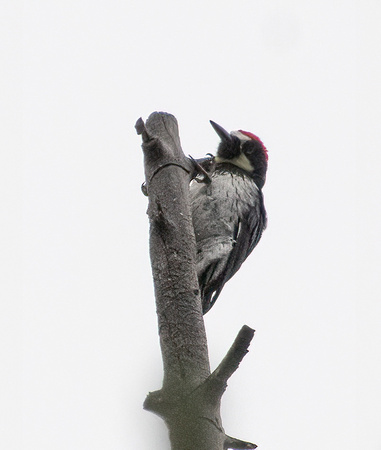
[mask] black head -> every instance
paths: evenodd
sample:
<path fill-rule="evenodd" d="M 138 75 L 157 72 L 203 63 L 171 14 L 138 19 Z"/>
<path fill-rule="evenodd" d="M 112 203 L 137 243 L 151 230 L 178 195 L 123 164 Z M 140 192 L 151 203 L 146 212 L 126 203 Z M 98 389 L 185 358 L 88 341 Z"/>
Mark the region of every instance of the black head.
<path fill-rule="evenodd" d="M 262 188 L 265 182 L 268 162 L 268 158 L 267 149 L 259 138 L 252 133 L 240 130 L 229 133 L 213 121 L 209 121 L 221 139 L 215 160 L 217 164 L 222 163 L 229 163 L 248 173 L 254 180 L 259 188 Z"/>

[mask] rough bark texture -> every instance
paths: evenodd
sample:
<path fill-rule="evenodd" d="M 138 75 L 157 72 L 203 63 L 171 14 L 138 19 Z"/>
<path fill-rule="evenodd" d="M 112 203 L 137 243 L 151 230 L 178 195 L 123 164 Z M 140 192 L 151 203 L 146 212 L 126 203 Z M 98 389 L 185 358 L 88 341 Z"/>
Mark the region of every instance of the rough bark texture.
<path fill-rule="evenodd" d="M 145 161 L 146 189 L 149 199 L 148 213 L 150 224 L 150 252 L 155 291 L 160 340 L 164 369 L 163 388 L 149 394 L 144 404 L 145 408 L 161 416 L 168 426 L 172 450 L 221 450 L 229 448 L 246 449 L 256 448 L 255 444 L 228 437 L 223 430 L 220 414 L 220 403 L 228 378 L 232 375 L 247 352 L 254 331 L 246 326 L 242 328 L 230 350 L 217 369 L 211 375 L 209 364 L 208 351 L 197 278 L 195 270 L 195 240 L 189 202 L 189 183 L 194 172 L 194 165 L 182 152 L 176 119 L 168 113 L 152 113 L 145 124 L 140 118 L 136 124 L 137 133 L 142 135 Z"/>

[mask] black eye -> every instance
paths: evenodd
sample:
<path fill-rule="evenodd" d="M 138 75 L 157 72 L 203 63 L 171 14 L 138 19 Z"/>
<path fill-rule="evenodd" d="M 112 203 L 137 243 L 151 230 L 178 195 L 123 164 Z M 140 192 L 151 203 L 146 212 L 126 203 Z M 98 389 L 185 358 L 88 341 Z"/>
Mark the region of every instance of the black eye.
<path fill-rule="evenodd" d="M 242 149 L 244 154 L 248 156 L 250 156 L 257 152 L 260 148 L 261 144 L 253 140 L 252 140 L 245 142 Z"/>
<path fill-rule="evenodd" d="M 251 142 L 245 142 L 243 146 L 243 153 L 248 156 L 252 155 L 255 150 L 255 146 L 251 144 L 253 143 Z"/>

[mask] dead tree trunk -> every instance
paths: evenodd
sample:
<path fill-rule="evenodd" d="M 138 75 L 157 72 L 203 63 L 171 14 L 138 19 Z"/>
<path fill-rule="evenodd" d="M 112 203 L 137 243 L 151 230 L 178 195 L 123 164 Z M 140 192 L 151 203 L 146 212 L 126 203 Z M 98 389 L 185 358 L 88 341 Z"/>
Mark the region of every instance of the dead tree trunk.
<path fill-rule="evenodd" d="M 198 450 L 255 449 L 256 445 L 226 436 L 222 426 L 220 414 L 220 402 L 229 378 L 236 371 L 247 350 L 255 331 L 246 326 L 242 328 L 228 353 L 216 370 L 211 374 L 198 282 L 195 267 L 195 240 L 189 201 L 189 185 L 194 168 L 191 162 L 182 152 L 176 118 L 168 113 L 152 113 L 145 124 L 141 118 L 136 123 L 137 132 L 142 135 L 145 166 L 146 187 L 149 199 L 148 213 L 150 224 L 150 252 L 155 291 L 161 349 L 164 368 L 164 376 L 162 390 L 149 393 L 143 406 L 162 417 L 168 427 L 172 450 Z"/>

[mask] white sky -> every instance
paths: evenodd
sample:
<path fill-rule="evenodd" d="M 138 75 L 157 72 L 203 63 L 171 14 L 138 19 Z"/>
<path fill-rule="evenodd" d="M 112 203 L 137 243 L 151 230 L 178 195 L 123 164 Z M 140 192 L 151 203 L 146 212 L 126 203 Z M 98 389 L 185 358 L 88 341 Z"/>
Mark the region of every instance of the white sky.
<path fill-rule="evenodd" d="M 2 308 L 4 382 L 1 449 L 34 450 L 83 450 L 168 449 L 167 433 L 161 420 L 141 408 L 147 392 L 161 387 L 161 367 L 148 250 L 147 200 L 140 192 L 143 170 L 140 140 L 134 129 L 135 120 L 156 110 L 169 111 L 178 118 L 184 153 L 199 157 L 216 149 L 218 139 L 208 122 L 211 118 L 229 130 L 243 128 L 258 134 L 269 150 L 269 170 L 264 192 L 270 224 L 260 243 L 238 274 L 228 284 L 206 319 L 212 369 L 220 362 L 243 323 L 257 329 L 251 350 L 230 382 L 223 400 L 223 424 L 228 434 L 258 443 L 260 450 L 381 450 L 380 269 L 379 130 L 380 57 L 378 48 L 381 7 L 378 1 L 289 0 L 185 1 L 71 0 L 55 1 L 8 2 L 0 20 L 7 61 L 2 70 L 6 81 L 13 82 L 2 92 L 2 128 L 7 132 L 2 179 L 17 184 L 5 206 L 18 222 L 5 228 L 5 269 L 16 269 L 12 276 L 3 275 L 18 302 L 7 293 Z M 10 175 L 7 163 L 16 164 L 16 175 Z M 16 199 L 22 200 L 22 208 L 14 207 Z"/>

